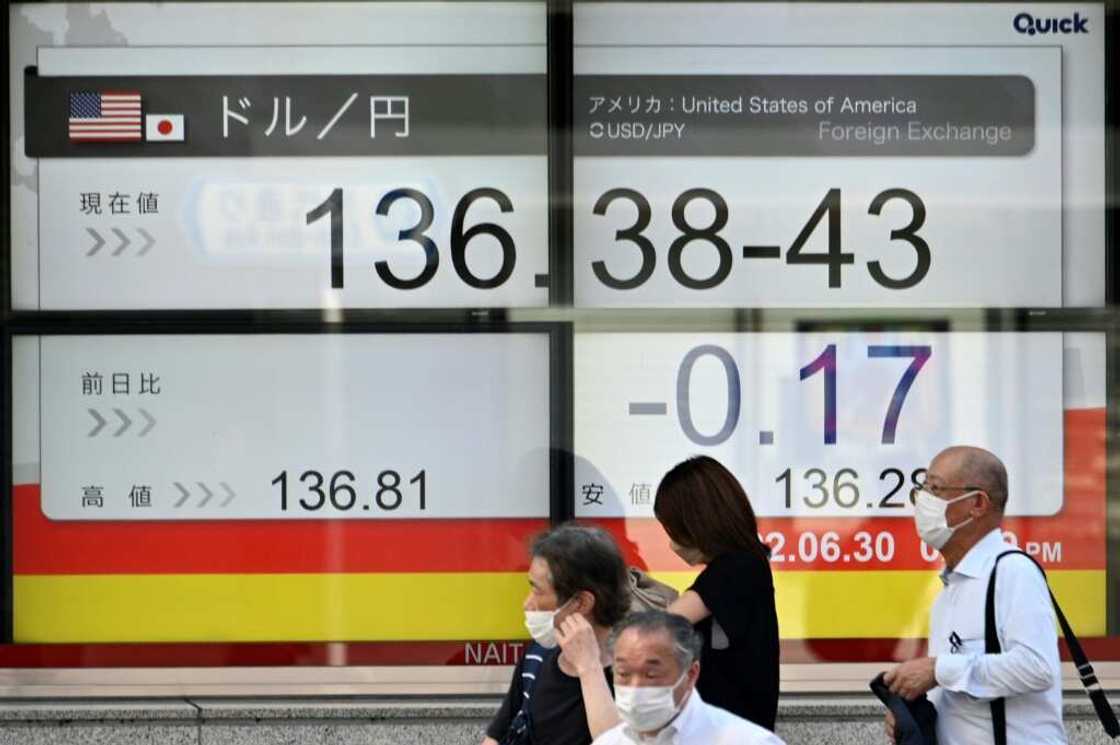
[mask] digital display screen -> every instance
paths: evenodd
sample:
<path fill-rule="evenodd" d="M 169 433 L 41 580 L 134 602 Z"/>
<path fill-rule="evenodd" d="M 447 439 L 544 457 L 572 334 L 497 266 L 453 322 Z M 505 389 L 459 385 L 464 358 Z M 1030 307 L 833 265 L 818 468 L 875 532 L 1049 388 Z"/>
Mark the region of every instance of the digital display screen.
<path fill-rule="evenodd" d="M 27 310 L 542 306 L 549 302 L 546 47 L 543 3 L 309 3 L 149 4 L 122 4 L 18 7 L 11 15 L 11 66 L 23 73 L 12 82 L 12 299 L 14 309 Z"/>
<path fill-rule="evenodd" d="M 1009 474 L 1009 497 L 1003 526 L 1009 537 L 1046 565 L 1052 586 L 1082 635 L 1105 634 L 1105 339 L 1103 334 L 958 332 L 806 333 L 590 333 L 577 336 L 575 348 L 575 500 L 577 517 L 602 522 L 626 545 L 636 545 L 652 571 L 686 587 L 696 573 L 673 555 L 652 511 L 660 476 L 681 460 L 700 452 L 724 463 L 741 482 L 759 519 L 760 536 L 771 548 L 782 638 L 909 638 L 925 635 L 926 602 L 939 584 L 940 553 L 918 540 L 908 491 L 923 480 L 930 459 L 948 445 L 965 444 L 986 448 L 1003 459 Z M 814 612 L 824 598 L 836 599 L 828 613 Z"/>
<path fill-rule="evenodd" d="M 1116 634 L 1115 515 L 1109 515 L 1112 288 L 1106 94 L 1113 8 L 1105 3 L 909 2 L 396 2 L 16 3 L 9 6 L 9 260 L 0 269 L 11 294 L 2 325 L 12 406 L 2 432 L 10 443 L 10 593 L 0 592 L 0 667 L 513 665 L 526 647 L 522 610 L 532 536 L 569 518 L 606 527 L 629 563 L 682 590 L 698 573 L 675 556 L 652 508 L 659 480 L 674 464 L 699 453 L 719 459 L 745 486 L 772 559 L 784 662 L 832 660 L 881 661 L 921 645 L 943 560 L 916 536 L 909 494 L 938 450 L 960 443 L 986 448 L 1002 458 L 1011 476 L 1004 535 L 1040 562 L 1078 635 Z"/>
<path fill-rule="evenodd" d="M 826 307 L 1066 307 L 1104 304 L 1104 145 L 1104 4 L 802 3 L 575 3 L 574 60 L 575 301 L 579 306 Z"/>
<path fill-rule="evenodd" d="M 527 538 L 548 523 L 551 494 L 552 413 L 549 333 L 507 332 L 199 335 L 21 336 L 13 340 L 14 618 L 16 642 L 435 640 L 520 638 L 516 608 L 523 588 Z M 402 592 L 395 612 L 379 599 Z M 133 610 L 145 623 L 121 622 Z M 461 602 L 451 613 L 434 611 Z"/>

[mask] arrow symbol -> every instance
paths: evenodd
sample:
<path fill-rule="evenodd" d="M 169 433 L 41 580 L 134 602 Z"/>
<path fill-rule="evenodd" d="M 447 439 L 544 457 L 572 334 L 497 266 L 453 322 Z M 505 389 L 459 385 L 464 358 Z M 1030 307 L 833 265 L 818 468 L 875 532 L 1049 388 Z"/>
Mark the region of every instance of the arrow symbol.
<path fill-rule="evenodd" d="M 118 228 L 111 228 L 112 232 L 120 239 L 121 243 L 117 249 L 113 251 L 112 255 L 117 256 L 121 254 L 128 245 L 130 245 L 130 242 L 126 235 Z"/>
<path fill-rule="evenodd" d="M 220 482 L 220 485 L 227 494 L 227 498 L 220 504 L 221 507 L 225 507 L 235 498 L 236 494 L 226 482 Z"/>
<path fill-rule="evenodd" d="M 88 413 L 95 419 L 97 423 L 94 429 L 89 432 L 87 436 L 92 437 L 96 436 L 107 423 L 105 419 L 99 415 L 97 411 L 91 408 L 92 409 L 87 409 Z"/>
<path fill-rule="evenodd" d="M 86 231 L 96 242 L 94 246 L 85 254 L 87 257 L 92 256 L 100 250 L 105 243 L 105 239 L 92 228 L 87 228 Z"/>
<path fill-rule="evenodd" d="M 196 482 L 197 484 L 206 494 L 205 498 L 197 505 L 199 508 L 203 507 L 211 500 L 214 495 L 212 491 L 208 489 L 204 483 L 200 482 Z"/>
<path fill-rule="evenodd" d="M 131 426 L 131 421 L 121 409 L 112 409 L 122 421 L 122 426 L 114 433 L 113 437 L 118 437 L 126 431 Z"/>
<path fill-rule="evenodd" d="M 190 493 L 185 489 L 181 483 L 177 482 L 173 482 L 173 485 L 178 489 L 182 496 L 173 506 L 175 508 L 180 508 L 189 499 Z"/>
<path fill-rule="evenodd" d="M 146 241 L 139 251 L 137 255 L 142 256 L 146 254 L 155 243 L 155 239 L 145 230 L 141 228 L 136 228 L 137 232 L 144 237 L 145 241 Z"/>
<path fill-rule="evenodd" d="M 142 416 L 147 420 L 147 424 L 138 434 L 139 437 L 144 437 L 155 425 L 156 421 L 147 411 L 140 407 L 139 411 Z"/>

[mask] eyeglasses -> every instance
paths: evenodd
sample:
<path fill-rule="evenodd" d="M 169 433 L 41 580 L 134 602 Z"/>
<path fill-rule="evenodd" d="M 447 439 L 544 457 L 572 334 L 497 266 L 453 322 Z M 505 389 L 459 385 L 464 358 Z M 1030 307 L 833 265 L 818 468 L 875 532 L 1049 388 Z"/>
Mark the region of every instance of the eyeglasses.
<path fill-rule="evenodd" d="M 931 488 L 924 484 L 912 487 L 909 492 L 909 498 L 912 505 L 916 505 L 916 498 L 918 492 L 924 491 L 935 496 L 939 496 L 943 491 L 961 491 L 966 492 L 970 491 L 981 492 L 987 494 L 986 490 L 976 486 L 962 486 L 944 485 Z"/>

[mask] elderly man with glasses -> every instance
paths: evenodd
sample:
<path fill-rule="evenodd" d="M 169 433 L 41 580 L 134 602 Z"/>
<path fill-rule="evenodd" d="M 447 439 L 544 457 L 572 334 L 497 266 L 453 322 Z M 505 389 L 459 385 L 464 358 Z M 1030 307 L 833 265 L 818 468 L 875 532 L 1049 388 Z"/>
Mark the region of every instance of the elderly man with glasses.
<path fill-rule="evenodd" d="M 928 691 L 938 713 L 937 738 L 941 745 L 1005 742 L 1009 745 L 1067 743 L 1062 708 L 1060 663 L 1054 617 L 1045 577 L 1028 557 L 1012 553 L 1000 562 L 994 600 L 994 616 L 1000 652 L 986 652 L 985 613 L 988 583 L 998 556 L 1014 547 L 1004 542 L 1000 526 L 1008 498 L 1007 469 L 993 453 L 975 447 L 951 447 L 938 454 L 931 462 L 924 485 L 911 491 L 917 532 L 923 541 L 940 551 L 946 565 L 941 575 L 943 589 L 932 607 L 928 656 L 906 662 L 887 672 L 886 681 L 893 692 L 912 700 Z M 993 702 L 1003 699 L 997 710 L 1002 710 L 1003 726 L 993 724 Z M 886 727 L 889 740 L 894 743 L 894 719 L 888 714 Z"/>

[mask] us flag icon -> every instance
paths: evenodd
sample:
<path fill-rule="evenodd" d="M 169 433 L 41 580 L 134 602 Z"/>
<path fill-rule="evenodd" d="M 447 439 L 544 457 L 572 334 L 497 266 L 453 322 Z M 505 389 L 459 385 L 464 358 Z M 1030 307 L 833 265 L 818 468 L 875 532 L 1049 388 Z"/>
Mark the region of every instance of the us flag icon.
<path fill-rule="evenodd" d="M 185 120 L 183 114 L 147 114 L 145 118 L 145 140 L 155 142 L 181 142 L 185 140 Z"/>
<path fill-rule="evenodd" d="M 141 93 L 133 91 L 82 91 L 69 93 L 69 137 L 70 141 L 105 142 L 138 141 L 142 139 L 141 124 Z"/>

